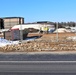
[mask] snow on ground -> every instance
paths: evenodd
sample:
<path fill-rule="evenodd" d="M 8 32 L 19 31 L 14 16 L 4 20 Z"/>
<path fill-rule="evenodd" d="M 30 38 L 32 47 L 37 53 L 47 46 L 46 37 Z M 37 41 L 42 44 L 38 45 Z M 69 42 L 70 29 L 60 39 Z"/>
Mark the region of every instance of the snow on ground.
<path fill-rule="evenodd" d="M 70 30 L 63 28 L 59 28 L 57 29 L 52 33 L 58 33 L 56 32 L 60 33 L 71 32 Z"/>
<path fill-rule="evenodd" d="M 67 41 L 68 40 L 76 41 L 76 36 L 70 36 L 72 37 L 67 37 Z"/>
<path fill-rule="evenodd" d="M 19 41 L 10 41 L 3 38 L 0 38 L 0 47 L 7 46 L 5 45 L 10 45 L 19 44 Z M 38 37 L 33 37 L 35 38 L 26 38 L 25 41 L 32 41 Z"/>
<path fill-rule="evenodd" d="M 17 44 L 20 42 L 18 41 L 10 41 L 3 38 L 0 38 L 0 47 L 8 45 Z"/>

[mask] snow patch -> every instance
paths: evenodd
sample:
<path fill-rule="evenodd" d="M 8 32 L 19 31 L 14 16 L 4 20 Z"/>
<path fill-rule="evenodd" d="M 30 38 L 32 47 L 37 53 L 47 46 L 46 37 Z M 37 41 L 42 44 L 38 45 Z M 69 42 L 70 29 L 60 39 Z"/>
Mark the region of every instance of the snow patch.
<path fill-rule="evenodd" d="M 18 41 L 10 41 L 3 38 L 0 38 L 0 47 L 6 46 L 7 45 L 11 45 L 18 44 L 20 42 Z"/>
<path fill-rule="evenodd" d="M 61 28 L 57 29 L 53 32 L 56 33 L 58 32 L 59 33 L 71 32 L 70 30 L 64 28 Z"/>
<path fill-rule="evenodd" d="M 72 37 L 67 37 L 67 41 L 68 40 L 76 41 L 76 36 L 70 36 Z"/>

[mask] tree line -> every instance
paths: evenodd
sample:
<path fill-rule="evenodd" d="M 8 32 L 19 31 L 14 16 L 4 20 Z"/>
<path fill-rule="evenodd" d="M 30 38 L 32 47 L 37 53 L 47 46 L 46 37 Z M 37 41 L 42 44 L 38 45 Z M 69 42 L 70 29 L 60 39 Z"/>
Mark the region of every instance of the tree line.
<path fill-rule="evenodd" d="M 73 21 L 67 22 L 56 22 L 44 21 L 40 21 L 35 23 L 39 23 L 42 24 L 40 23 L 45 24 L 49 24 L 57 26 L 56 25 L 58 24 L 59 29 L 60 28 L 71 27 L 75 27 L 76 26 L 76 22 L 71 22 Z"/>
<path fill-rule="evenodd" d="M 58 29 L 59 28 L 71 27 L 75 27 L 76 25 L 76 23 L 74 22 L 58 22 Z M 52 24 L 54 24 L 56 27 L 57 23 L 57 22 L 56 22 Z"/>

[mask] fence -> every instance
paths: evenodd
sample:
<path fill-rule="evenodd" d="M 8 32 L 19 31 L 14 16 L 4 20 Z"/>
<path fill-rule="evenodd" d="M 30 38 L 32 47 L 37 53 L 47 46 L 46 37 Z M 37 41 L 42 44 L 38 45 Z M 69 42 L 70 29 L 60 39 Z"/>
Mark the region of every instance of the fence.
<path fill-rule="evenodd" d="M 76 41 L 74 38 L 73 40 L 71 39 L 68 40 L 67 38 L 71 36 L 75 36 L 76 34 L 74 33 L 66 33 L 66 34 L 65 33 L 63 34 L 60 34 L 59 33 L 58 41 L 56 40 L 57 38 L 56 39 L 56 34 L 41 34 L 43 36 L 39 38 L 32 41 L 28 41 L 21 44 L 11 46 L 7 46 L 1 49 L 1 50 L 8 51 L 22 51 L 29 52 L 34 51 L 32 52 L 37 51 L 75 51 L 76 49 Z M 65 35 L 67 35 L 65 36 L 61 36 L 63 35 L 65 34 Z M 40 36 L 40 34 L 38 35 Z"/>
<path fill-rule="evenodd" d="M 76 34 L 74 33 L 62 33 L 60 34 L 59 34 L 58 38 L 58 42 L 57 39 L 56 34 L 45 34 L 47 35 L 44 34 L 42 38 L 37 41 L 35 41 L 35 45 L 37 42 L 37 47 L 36 45 L 37 49 L 35 50 L 49 51 L 47 50 L 52 51 L 75 51 L 76 49 Z"/>

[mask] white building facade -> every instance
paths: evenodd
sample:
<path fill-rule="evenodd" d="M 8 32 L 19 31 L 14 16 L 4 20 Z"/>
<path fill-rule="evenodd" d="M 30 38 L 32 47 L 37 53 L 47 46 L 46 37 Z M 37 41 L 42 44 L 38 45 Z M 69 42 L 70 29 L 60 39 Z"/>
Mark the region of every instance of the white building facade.
<path fill-rule="evenodd" d="M 32 28 L 40 30 L 45 31 L 45 28 L 48 28 L 49 33 L 50 32 L 55 30 L 55 25 L 47 24 L 19 24 L 21 25 L 16 25 L 11 28 L 12 29 L 17 29 L 22 30 L 30 28 Z"/>

